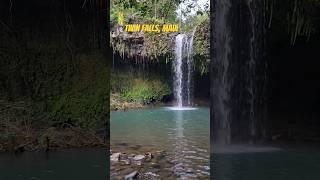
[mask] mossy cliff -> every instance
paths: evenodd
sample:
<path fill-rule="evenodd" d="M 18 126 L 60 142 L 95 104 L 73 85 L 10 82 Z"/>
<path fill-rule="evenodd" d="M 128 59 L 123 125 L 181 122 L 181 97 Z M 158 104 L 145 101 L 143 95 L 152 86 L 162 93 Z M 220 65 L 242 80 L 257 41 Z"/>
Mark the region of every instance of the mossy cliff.
<path fill-rule="evenodd" d="M 121 26 L 115 26 L 111 32 L 111 45 L 116 53 L 120 54 L 123 59 L 133 60 L 137 63 L 145 63 L 143 62 L 152 63 L 159 63 L 157 62 L 165 63 L 169 63 L 174 60 L 174 56 L 175 38 L 178 33 L 146 33 L 142 32 L 136 33 L 129 33 L 125 32 Z M 195 62 L 196 70 L 203 73 L 207 73 L 210 60 L 209 49 L 210 46 L 209 41 L 210 36 L 209 33 L 209 18 L 203 18 L 200 22 L 192 28 L 196 28 L 195 38 L 194 45 L 194 50 Z M 183 31 L 179 32 L 183 34 Z"/>
<path fill-rule="evenodd" d="M 132 72 L 123 71 L 117 72 L 112 72 L 111 85 L 112 89 L 111 106 L 112 110 L 133 108 L 137 107 L 139 108 L 152 103 L 160 103 L 165 101 L 168 97 L 172 96 L 172 91 L 173 89 L 170 75 L 172 70 L 171 65 L 174 60 L 175 38 L 178 33 L 128 33 L 118 29 L 122 27 L 116 27 L 111 34 L 112 39 L 111 44 L 114 50 L 114 55 L 119 57 L 113 60 L 126 64 L 130 64 L 135 67 L 136 71 Z M 197 26 L 188 29 L 192 30 L 196 27 L 196 31 L 194 41 L 194 49 L 193 54 L 196 74 L 205 75 L 209 73 L 208 69 L 210 61 L 209 48 L 209 19 L 204 19 Z M 151 73 L 144 71 L 148 71 L 137 67 L 151 66 L 158 65 L 163 66 L 167 66 L 164 73 L 168 75 L 165 77 L 155 76 L 159 73 L 157 69 L 151 70 Z M 153 74 L 152 77 L 148 75 Z"/>
<path fill-rule="evenodd" d="M 57 1 L 51 3 L 31 1 L 23 6 L 16 6 L 24 9 L 15 9 L 15 11 L 2 10 L 3 16 L 0 27 L 0 132 L 0 151 L 18 149 L 37 150 L 44 146 L 40 145 L 48 139 L 47 144 L 57 147 L 75 147 L 102 144 L 109 115 L 109 66 L 108 61 L 104 55 L 103 38 L 102 34 L 103 26 L 100 20 L 102 10 L 99 4 L 93 6 L 74 1 L 67 2 Z"/>
<path fill-rule="evenodd" d="M 149 73 L 147 76 L 146 73 L 140 72 L 134 71 L 136 72 L 129 72 L 121 71 L 119 72 L 113 72 L 111 77 L 111 110 L 120 110 L 118 109 L 124 110 L 132 108 L 141 108 L 146 105 L 149 105 L 155 103 L 164 102 L 164 97 L 168 97 L 172 93 L 170 84 L 162 77 L 153 73 Z"/>

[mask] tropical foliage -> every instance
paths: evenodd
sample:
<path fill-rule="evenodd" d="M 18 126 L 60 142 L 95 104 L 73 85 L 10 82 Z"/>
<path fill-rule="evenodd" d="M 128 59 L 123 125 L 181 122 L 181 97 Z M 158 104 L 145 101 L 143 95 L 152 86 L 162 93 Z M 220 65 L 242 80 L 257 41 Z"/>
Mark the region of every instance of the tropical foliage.
<path fill-rule="evenodd" d="M 154 74 L 150 74 L 146 75 L 145 73 L 134 71 L 129 72 L 117 72 L 119 73 L 114 72 L 112 75 L 111 86 L 111 94 L 119 94 L 120 101 L 125 102 L 134 102 L 144 104 L 148 104 L 153 102 L 157 102 L 161 101 L 163 97 L 171 94 L 171 88 L 168 82 L 162 77 L 158 75 Z"/>
<path fill-rule="evenodd" d="M 119 15 L 123 12 L 124 24 L 129 23 L 153 23 L 157 24 L 172 23 L 177 23 L 180 27 L 180 32 L 185 33 L 191 33 L 196 28 L 197 31 L 195 40 L 196 47 L 194 50 L 194 56 L 196 56 L 196 70 L 202 73 L 208 72 L 209 56 L 209 7 L 207 3 L 202 9 L 198 8 L 199 4 L 195 1 L 186 0 L 184 1 L 177 0 L 173 1 L 167 0 L 141 1 L 127 0 L 117 0 L 112 2 L 111 13 L 111 24 L 113 28 L 111 34 L 112 39 L 111 44 L 115 51 L 122 55 L 124 59 L 128 60 L 133 59 L 138 59 L 142 62 L 146 61 L 153 62 L 151 61 L 167 63 L 173 60 L 174 46 L 176 33 L 132 33 L 120 32 L 117 23 Z M 191 13 L 195 7 L 199 11 Z M 184 4 L 183 9 L 180 3 Z"/>

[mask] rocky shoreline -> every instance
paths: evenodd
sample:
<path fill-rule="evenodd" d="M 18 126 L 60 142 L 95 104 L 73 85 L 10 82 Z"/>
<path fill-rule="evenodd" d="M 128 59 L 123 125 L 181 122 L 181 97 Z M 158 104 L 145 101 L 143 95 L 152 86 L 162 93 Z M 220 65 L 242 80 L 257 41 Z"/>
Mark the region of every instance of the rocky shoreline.
<path fill-rule="evenodd" d="M 150 104 L 145 103 L 135 102 L 128 102 L 121 100 L 121 98 L 114 94 L 112 95 L 111 96 L 111 101 L 110 110 L 113 111 L 124 111 L 134 109 L 142 109 L 156 106 L 160 106 L 169 105 L 169 103 L 158 102 L 148 103 Z"/>
<path fill-rule="evenodd" d="M 106 147 L 106 140 L 107 129 L 102 123 L 96 124 L 87 124 L 91 121 L 88 119 L 74 119 L 56 115 L 57 119 L 51 119 L 49 113 L 51 111 L 46 111 L 42 109 L 44 105 L 39 102 L 36 103 L 29 100 L 11 101 L 0 99 L 0 152 L 7 152 L 20 153 L 26 151 L 53 151 L 57 150 L 78 148 L 95 147 Z"/>
<path fill-rule="evenodd" d="M 195 172 L 191 169 L 186 171 L 183 176 L 177 172 L 180 168 L 175 163 L 169 156 L 168 152 L 162 149 L 150 146 L 130 145 L 126 143 L 117 143 L 111 145 L 110 156 L 110 175 L 111 179 L 116 180 L 132 180 L 136 179 L 147 180 L 165 180 L 184 179 L 188 180 L 190 179 L 194 179 Z M 209 179 L 209 176 L 204 177 L 198 177 L 195 179 Z"/>
<path fill-rule="evenodd" d="M 22 130 L 18 130 L 10 135 L 8 135 L 5 137 L 1 137 L 0 142 L 0 152 L 8 152 L 21 153 L 25 151 L 53 151 L 65 149 L 81 148 L 94 147 L 107 147 L 106 138 L 105 140 L 104 135 L 100 134 L 95 131 L 87 129 L 78 128 L 74 127 L 65 129 L 59 129 L 52 127 L 45 130 L 33 131 L 27 134 Z"/>
<path fill-rule="evenodd" d="M 134 153 L 119 152 L 113 153 L 110 156 L 111 167 L 110 168 L 111 178 L 114 179 L 119 179 L 119 180 L 123 179 L 127 180 L 134 179 L 153 179 L 157 180 L 164 179 L 175 179 L 173 173 L 170 168 L 172 165 L 170 161 L 165 160 L 166 152 L 164 151 L 152 151 L 154 152 L 138 153 L 134 154 Z"/>
<path fill-rule="evenodd" d="M 135 109 L 144 109 L 152 107 L 172 106 L 174 106 L 174 102 L 157 102 L 149 104 L 145 104 L 136 102 L 125 102 L 113 100 L 111 102 L 111 111 L 125 111 Z M 207 101 L 199 100 L 193 105 L 196 107 L 200 107 L 204 106 L 205 107 L 209 107 L 209 103 Z"/>

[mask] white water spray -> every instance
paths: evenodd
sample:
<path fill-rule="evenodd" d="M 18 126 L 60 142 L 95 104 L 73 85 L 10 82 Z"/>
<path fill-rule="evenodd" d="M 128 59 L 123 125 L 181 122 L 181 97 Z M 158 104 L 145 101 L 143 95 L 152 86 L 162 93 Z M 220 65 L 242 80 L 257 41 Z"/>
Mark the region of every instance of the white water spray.
<path fill-rule="evenodd" d="M 187 34 L 180 34 L 176 36 L 175 52 L 174 71 L 174 98 L 175 96 L 177 102 L 176 105 L 177 107 L 190 106 L 192 105 L 192 98 L 193 90 L 192 92 L 193 85 L 192 87 L 193 81 L 193 41 L 196 28 L 194 30 L 190 36 L 189 38 Z"/>
<path fill-rule="evenodd" d="M 179 34 L 176 38 L 176 45 L 175 50 L 176 60 L 174 63 L 174 69 L 175 73 L 174 84 L 174 95 L 177 101 L 177 105 L 178 107 L 182 107 L 182 79 L 183 75 L 182 66 L 183 54 L 183 50 L 185 35 L 183 34 Z"/>
<path fill-rule="evenodd" d="M 217 143 L 226 144 L 230 144 L 236 142 L 249 142 L 253 143 L 265 134 L 264 126 L 265 100 L 266 91 L 265 87 L 266 79 L 265 80 L 266 65 L 263 58 L 264 40 L 264 31 L 263 0 L 247 0 L 239 2 L 228 0 L 221 0 L 216 3 L 215 7 L 214 34 L 215 39 L 214 44 L 214 60 L 212 63 L 211 72 L 213 72 L 211 84 L 212 90 L 212 100 L 213 104 L 211 108 L 213 137 Z M 244 16 L 239 17 L 240 14 Z"/>
<path fill-rule="evenodd" d="M 188 106 L 191 106 L 192 104 L 192 94 L 193 94 L 192 90 L 193 72 L 193 44 L 194 36 L 196 29 L 195 27 L 192 33 L 188 45 L 188 50 L 187 65 L 188 69 L 187 70 L 187 100 Z"/>

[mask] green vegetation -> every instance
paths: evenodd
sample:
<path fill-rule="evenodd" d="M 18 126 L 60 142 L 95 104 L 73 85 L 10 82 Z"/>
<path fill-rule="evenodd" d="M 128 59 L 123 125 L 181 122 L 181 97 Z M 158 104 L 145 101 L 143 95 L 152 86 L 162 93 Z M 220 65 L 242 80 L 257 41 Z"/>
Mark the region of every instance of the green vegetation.
<path fill-rule="evenodd" d="M 27 72 L 34 75 L 34 81 L 30 81 L 26 90 L 31 93 L 27 95 L 20 94 L 16 92 L 11 95 L 12 90 L 8 89 L 1 92 L 6 95 L 0 101 L 0 151 L 17 151 L 20 147 L 26 150 L 34 150 L 45 149 L 44 141 L 48 137 L 52 146 L 61 148 L 85 146 L 89 144 L 96 145 L 100 145 L 104 142 L 94 133 L 96 129 L 105 127 L 109 114 L 109 68 L 104 62 L 104 57 L 99 51 L 85 55 L 80 55 L 76 57 L 77 61 L 76 70 L 73 70 L 68 76 L 65 70 L 71 68 L 66 65 L 60 65 L 44 66 L 46 61 L 33 66 L 37 72 Z M 39 66 L 50 68 L 45 76 L 39 72 L 43 72 Z M 23 73 L 26 67 L 22 67 L 19 71 L 23 77 L 30 78 L 30 76 Z M 60 59 L 50 59 L 47 55 L 43 60 L 52 60 L 51 63 L 56 62 Z M 15 89 L 19 89 L 20 84 L 16 84 Z M 61 57 L 62 62 L 66 59 Z"/>
<path fill-rule="evenodd" d="M 127 101 L 128 102 L 136 102 L 145 103 L 158 102 L 164 97 L 162 96 L 169 95 L 170 93 L 170 89 L 168 85 L 158 80 L 147 80 L 138 78 L 133 80 L 129 88 L 125 89 L 123 92 L 122 96 L 123 100 Z"/>
<path fill-rule="evenodd" d="M 99 126 L 101 127 L 105 121 L 108 110 L 109 86 L 109 72 L 108 67 L 104 62 L 104 58 L 101 52 L 91 52 L 84 54 L 77 53 L 72 58 L 65 47 L 61 46 L 62 42 L 51 39 L 45 42 L 39 44 L 35 40 L 31 39 L 26 47 L 22 45 L 18 48 L 9 47 L 10 51 L 1 53 L 1 67 L 2 77 L 5 77 L 0 90 L 5 100 L 31 102 L 37 116 L 41 116 L 41 121 L 49 125 L 60 126 L 67 120 L 75 126 L 94 128 Z M 15 43 L 8 40 L 8 46 L 17 45 L 21 44 Z M 38 122 L 37 118 L 33 118 L 36 123 Z"/>
<path fill-rule="evenodd" d="M 132 23 L 141 24 L 164 24 L 166 23 L 179 24 L 179 33 L 192 33 L 196 27 L 194 43 L 194 57 L 196 69 L 200 74 L 208 73 L 208 68 L 210 60 L 209 51 L 209 8 L 208 4 L 200 10 L 196 1 L 180 0 L 163 0 L 143 1 L 121 0 L 112 1 L 111 8 L 111 44 L 116 54 L 120 55 L 124 61 L 132 61 L 131 64 L 148 63 L 146 64 L 157 63 L 163 64 L 170 63 L 174 58 L 174 50 L 176 33 L 128 33 L 124 31 L 122 26 L 118 24 L 118 17 L 123 12 L 124 24 Z M 164 97 L 172 95 L 171 80 L 166 79 L 147 73 L 135 71 L 137 72 L 113 72 L 111 80 L 111 110 L 140 107 L 146 104 L 162 101 Z M 199 9 L 196 13 L 190 14 L 194 9 Z M 185 8 L 181 8 L 180 3 L 184 3 Z M 178 9 L 182 11 L 177 12 Z"/>
<path fill-rule="evenodd" d="M 181 0 L 154 0 L 150 1 L 122 0 L 114 0 L 112 2 L 110 11 L 111 15 L 110 16 L 111 26 L 115 26 L 117 23 L 119 12 L 124 13 L 124 23 L 129 23 L 130 19 L 133 20 L 148 23 L 146 22 L 159 23 L 159 24 L 166 23 L 176 23 L 176 13 L 175 11 Z"/>
<path fill-rule="evenodd" d="M 149 104 L 155 102 L 160 102 L 164 96 L 167 96 L 171 94 L 171 88 L 168 83 L 162 78 L 158 76 L 149 74 L 148 76 L 142 73 L 134 72 L 117 72 L 119 73 L 113 72 L 111 80 L 111 90 L 112 96 L 111 109 L 123 109 L 122 105 L 125 103 L 134 103 L 139 107 L 139 105 Z"/>
<path fill-rule="evenodd" d="M 319 19 L 318 17 L 320 5 L 320 0 L 282 0 L 284 1 L 267 0 L 265 6 L 266 15 L 265 18 L 266 26 L 272 29 L 274 31 L 277 33 L 274 35 L 281 34 L 283 31 L 288 37 L 291 44 L 293 46 L 298 38 L 308 41 L 312 34 L 316 34 L 319 27 Z M 280 38 L 284 35 L 278 35 Z"/>
<path fill-rule="evenodd" d="M 31 1 L 25 4 L 16 3 L 15 6 L 23 6 L 27 11 L 12 11 L 4 15 L 0 22 L 0 151 L 40 150 L 44 148 L 45 143 L 50 143 L 51 148 L 78 147 L 97 145 L 103 145 L 101 129 L 105 130 L 109 117 L 109 94 L 110 90 L 109 75 L 109 65 L 103 54 L 106 48 L 101 47 L 103 39 L 101 32 L 103 28 L 100 18 L 102 11 L 100 4 L 93 5 L 89 7 L 89 3 L 77 2 L 65 2 L 61 12 L 61 2 L 55 1 L 49 4 L 41 1 Z"/>
<path fill-rule="evenodd" d="M 114 50 L 120 54 L 123 58 L 128 60 L 138 58 L 141 63 L 146 61 L 151 62 L 163 62 L 168 63 L 174 59 L 174 44 L 177 33 L 127 33 L 119 29 L 123 28 L 117 24 L 119 13 L 123 12 L 124 20 L 124 24 L 131 23 L 151 23 L 158 24 L 171 23 L 180 24 L 180 33 L 191 33 L 197 26 L 197 32 L 195 36 L 195 43 L 196 45 L 194 51 L 196 70 L 203 74 L 208 72 L 209 56 L 209 8 L 208 3 L 194 14 L 190 15 L 190 12 L 199 6 L 196 1 L 178 0 L 173 1 L 169 0 L 140 1 L 122 0 L 117 0 L 112 2 L 111 9 L 111 25 L 112 29 L 111 36 L 112 37 L 111 44 Z M 184 3 L 187 7 L 183 8 L 179 7 L 180 3 Z M 181 12 L 176 11 L 180 8 Z"/>
<path fill-rule="evenodd" d="M 209 73 L 210 55 L 210 21 L 208 17 L 206 17 L 200 16 L 199 19 L 201 19 L 197 22 L 201 22 L 196 26 L 197 30 L 195 34 L 194 43 L 194 61 L 195 67 L 197 72 L 199 72 L 203 74 Z"/>
<path fill-rule="evenodd" d="M 67 118 L 70 124 L 71 123 L 79 127 L 94 128 L 103 127 L 109 110 L 109 104 L 108 106 L 109 96 L 109 70 L 107 66 L 102 63 L 104 58 L 101 54 L 96 53 L 91 55 L 84 55 L 80 57 L 79 72 L 79 78 L 73 81 L 70 90 L 58 96 L 53 98 L 49 101 L 48 108 L 48 117 L 53 124 L 60 124 L 64 123 Z"/>
<path fill-rule="evenodd" d="M 118 25 L 117 25 L 119 13 L 123 13 L 124 20 L 124 24 L 133 23 L 152 23 L 156 24 L 173 23 L 179 23 L 176 19 L 176 14 L 175 10 L 179 4 L 179 0 L 163 0 L 141 1 L 141 2 L 133 0 L 116 0 L 112 2 L 110 11 L 110 23 L 113 28 L 113 32 L 119 32 Z M 145 34 L 141 37 L 138 33 L 128 34 L 123 32 L 118 34 L 116 33 L 116 37 L 113 37 L 111 43 L 113 48 L 117 51 L 124 56 L 126 55 L 130 57 L 137 56 L 137 51 L 142 52 L 141 56 L 145 57 L 146 59 L 155 61 L 160 57 L 166 56 L 166 57 L 170 56 L 172 49 L 169 42 L 173 39 L 168 33 L 161 34 L 155 33 L 151 33 Z M 143 50 L 135 50 L 133 47 L 135 43 L 135 39 L 140 39 L 138 38 L 143 38 Z"/>

